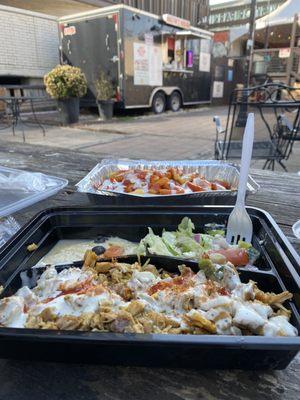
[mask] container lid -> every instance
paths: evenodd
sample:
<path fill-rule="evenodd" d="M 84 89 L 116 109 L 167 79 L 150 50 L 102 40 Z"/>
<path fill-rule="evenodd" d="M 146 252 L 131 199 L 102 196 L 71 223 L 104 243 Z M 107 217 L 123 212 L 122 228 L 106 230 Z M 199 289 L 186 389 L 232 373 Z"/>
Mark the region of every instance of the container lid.
<path fill-rule="evenodd" d="M 65 179 L 43 174 L 8 168 L 0 165 L 0 217 L 6 216 L 16 212 L 22 209 L 30 206 L 55 194 L 67 185 L 68 181 Z"/>

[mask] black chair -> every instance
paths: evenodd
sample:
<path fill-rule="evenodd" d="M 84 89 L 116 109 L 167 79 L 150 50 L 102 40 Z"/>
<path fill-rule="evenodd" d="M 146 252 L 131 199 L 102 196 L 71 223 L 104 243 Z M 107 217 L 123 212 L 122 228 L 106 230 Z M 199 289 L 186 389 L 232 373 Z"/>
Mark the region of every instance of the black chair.
<path fill-rule="evenodd" d="M 215 158 L 219 160 L 240 159 L 242 147 L 242 137 L 234 138 L 237 129 L 244 127 L 248 112 L 253 112 L 257 115 L 255 120 L 259 119 L 266 137 L 254 140 L 252 158 L 258 160 L 266 160 L 263 168 L 274 169 L 277 162 L 286 172 L 287 170 L 283 162 L 288 159 L 292 151 L 293 145 L 298 138 L 300 123 L 300 101 L 292 94 L 296 89 L 282 84 L 269 83 L 250 88 L 237 89 L 232 93 L 229 106 L 226 125 L 225 129 L 222 128 L 219 117 L 215 115 L 214 120 L 216 125 Z"/>

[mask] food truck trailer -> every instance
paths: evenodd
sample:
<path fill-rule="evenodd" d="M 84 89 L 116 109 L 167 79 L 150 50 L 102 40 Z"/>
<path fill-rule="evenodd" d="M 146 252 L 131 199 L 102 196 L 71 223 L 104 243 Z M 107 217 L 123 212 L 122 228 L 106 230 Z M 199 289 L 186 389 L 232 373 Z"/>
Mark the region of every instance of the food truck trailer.
<path fill-rule="evenodd" d="M 96 88 L 94 83 L 102 70 L 115 87 L 115 101 L 117 106 L 124 109 L 150 107 L 156 113 L 161 113 L 167 108 L 176 111 L 183 105 L 191 105 L 211 102 L 211 74 L 210 69 L 212 38 L 213 34 L 208 31 L 191 26 L 190 21 L 168 14 L 159 16 L 124 5 L 117 5 L 64 17 L 59 19 L 60 35 L 60 50 L 62 63 L 80 67 L 85 74 L 88 82 L 88 94 L 83 100 L 83 104 L 90 106 L 95 105 Z"/>

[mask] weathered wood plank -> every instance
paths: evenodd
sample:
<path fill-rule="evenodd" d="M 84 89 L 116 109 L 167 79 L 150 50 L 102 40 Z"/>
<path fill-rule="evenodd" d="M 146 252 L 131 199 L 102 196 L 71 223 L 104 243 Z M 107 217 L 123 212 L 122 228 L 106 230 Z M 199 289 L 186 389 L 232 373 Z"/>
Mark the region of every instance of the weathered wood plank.
<path fill-rule="evenodd" d="M 35 213 L 35 210 L 39 210 L 53 206 L 67 204 L 71 201 L 75 204 L 82 205 L 87 200 L 79 199 L 78 197 L 74 200 L 68 195 L 75 190 L 74 185 L 100 160 L 97 155 L 58 148 L 51 148 L 44 146 L 33 146 L 25 144 L 15 144 L 13 150 L 10 144 L 1 144 L 0 149 L 0 164 L 12 167 L 53 174 L 65 178 L 69 180 L 69 184 L 66 190 L 61 194 L 37 205 L 30 209 L 20 213 L 20 222 L 24 223 L 27 218 Z M 300 246 L 297 241 L 293 236 L 291 228 L 294 222 L 300 218 L 300 177 L 294 174 L 290 174 L 258 170 L 253 170 L 252 175 L 257 182 L 261 185 L 261 189 L 254 195 L 249 196 L 247 200 L 247 205 L 261 208 L 269 212 L 277 222 L 287 236 L 291 238 L 294 244 L 298 249 Z"/>
<path fill-rule="evenodd" d="M 0 144 L 0 164 L 9 167 L 46 173 L 68 179 L 71 187 L 76 183 L 96 164 L 100 161 L 98 157 L 93 154 L 77 153 L 78 152 L 46 147 L 47 146 L 37 146 L 14 144 L 13 149 L 11 144 Z M 80 154 L 80 159 L 77 155 Z"/>
<path fill-rule="evenodd" d="M 12 400 L 27 400 L 37 398 L 48 400 L 61 400 L 68 393 L 67 398 L 82 399 L 151 400 L 155 399 L 174 400 L 193 400 L 208 399 L 237 400 L 242 398 L 246 400 L 266 399 L 265 400 L 297 399 L 299 394 L 300 353 L 286 370 L 262 372 L 251 371 L 190 371 L 178 369 L 160 369 L 80 365 L 4 360 L 0 360 L 0 366 L 2 373 L 2 384 L 0 388 L 0 398 L 8 398 Z M 48 148 L 39 146 L 16 145 L 12 154 L 10 145 L 0 145 L 0 164 L 12 167 L 48 173 L 69 179 L 69 186 L 57 195 L 15 214 L 16 219 L 23 224 L 39 211 L 49 207 L 79 205 L 87 204 L 87 196 L 74 192 L 74 184 L 80 179 L 99 161 L 97 156 L 65 150 Z M 300 178 L 295 175 L 274 173 L 255 170 L 252 175 L 262 187 L 258 193 L 248 198 L 247 204 L 267 210 L 291 239 L 291 225 L 299 217 L 299 190 Z"/>

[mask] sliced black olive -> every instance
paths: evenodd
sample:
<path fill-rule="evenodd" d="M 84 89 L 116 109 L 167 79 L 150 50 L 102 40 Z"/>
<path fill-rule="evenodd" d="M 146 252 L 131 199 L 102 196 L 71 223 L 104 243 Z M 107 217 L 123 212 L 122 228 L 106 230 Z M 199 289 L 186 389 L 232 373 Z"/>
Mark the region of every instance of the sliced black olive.
<path fill-rule="evenodd" d="M 96 253 L 96 255 L 100 255 L 104 253 L 107 250 L 102 246 L 96 246 L 92 248 L 92 251 Z"/>
<path fill-rule="evenodd" d="M 98 236 L 97 239 L 94 240 L 95 243 L 103 243 L 110 238 L 107 236 Z"/>

